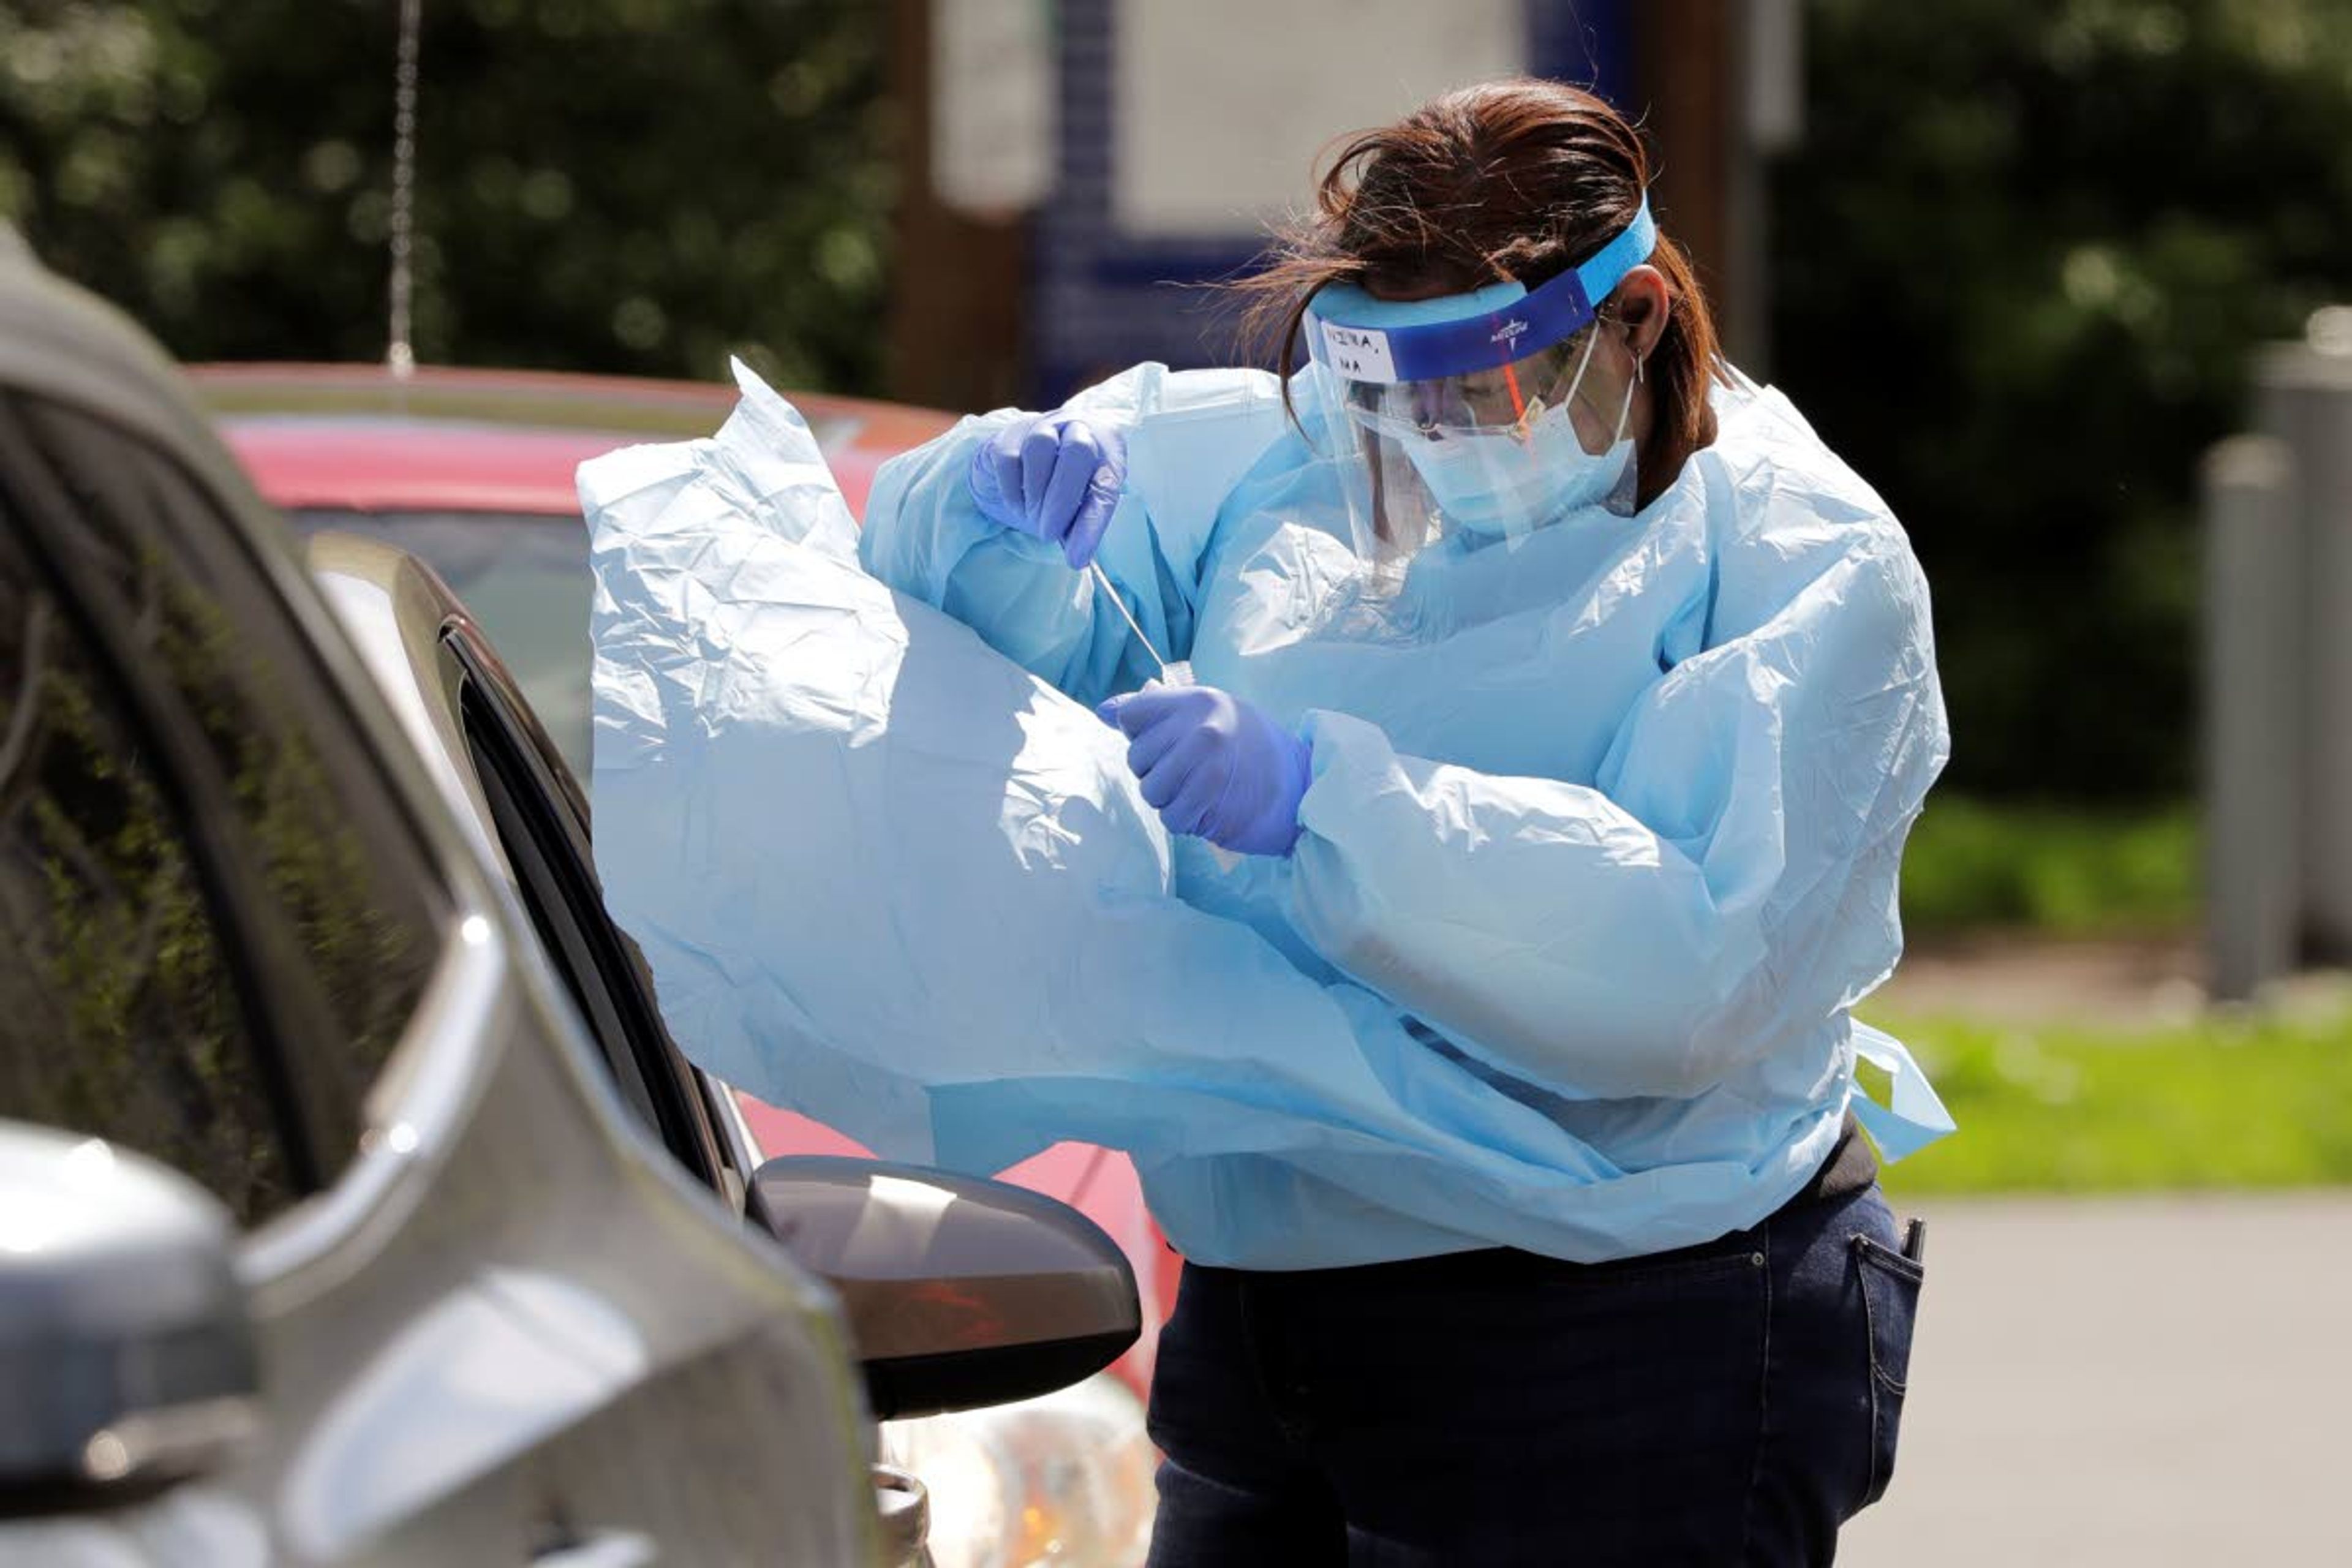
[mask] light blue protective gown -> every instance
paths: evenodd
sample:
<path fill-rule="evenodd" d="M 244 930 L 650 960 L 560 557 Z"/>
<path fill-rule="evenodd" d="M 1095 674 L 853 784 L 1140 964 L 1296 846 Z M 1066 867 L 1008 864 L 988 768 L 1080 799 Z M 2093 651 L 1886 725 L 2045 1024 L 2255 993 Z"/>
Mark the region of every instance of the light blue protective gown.
<path fill-rule="evenodd" d="M 1590 510 L 1511 542 L 1425 552 L 1393 597 L 1363 591 L 1336 480 L 1261 372 L 1172 373 L 1147 364 L 1080 395 L 1069 408 L 1128 436 L 1129 485 L 1098 558 L 1160 649 L 1304 732 L 1314 763 L 1295 857 L 1223 864 L 1196 839 L 1176 841 L 1176 892 L 1191 905 L 1250 925 L 1338 1002 L 1382 1088 L 1446 1144 L 1491 1152 L 1492 1159 L 1386 1158 L 1376 1137 L 1343 1148 L 1194 1154 L 1172 1103 L 1166 1138 L 1128 1136 L 1150 1204 L 1176 1247 L 1201 1260 L 1275 1268 L 1363 1262 L 1507 1243 L 1586 1261 L 1688 1245 L 1753 1223 L 1792 1195 L 1829 1152 L 1849 1102 L 1893 1158 L 1950 1130 L 1949 1119 L 1901 1046 L 1849 1017 L 1899 955 L 1896 874 L 1905 837 L 1949 750 L 1923 578 L 1888 510 L 1775 392 L 1743 382 L 1715 393 L 1719 435 L 1634 519 Z M 985 521 L 964 486 L 973 446 L 1016 415 L 980 417 L 884 467 L 874 486 L 859 553 L 876 577 L 962 620 L 993 647 L 1084 703 L 1139 686 L 1155 669 L 1117 609 L 1052 546 Z M 1858 1054 L 1893 1073 L 1890 1108 L 1854 1093 Z M 1003 1086 L 1026 1119 L 1054 1117 L 1055 1083 Z"/>

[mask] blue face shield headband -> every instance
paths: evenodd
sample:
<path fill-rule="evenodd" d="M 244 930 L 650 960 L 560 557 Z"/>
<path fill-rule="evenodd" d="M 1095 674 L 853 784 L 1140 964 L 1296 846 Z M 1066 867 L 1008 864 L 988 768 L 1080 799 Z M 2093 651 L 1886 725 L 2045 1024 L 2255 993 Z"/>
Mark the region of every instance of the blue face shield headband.
<path fill-rule="evenodd" d="M 1564 341 L 1595 320 L 1598 307 L 1633 268 L 1647 260 L 1656 247 L 1655 225 L 1645 196 L 1633 221 L 1583 263 L 1530 290 L 1517 281 L 1501 281 L 1473 291 L 1419 300 L 1381 300 L 1353 283 L 1333 283 L 1318 291 L 1309 305 L 1308 353 L 1334 375 L 1345 381 L 1391 386 L 1496 371 Z"/>
<path fill-rule="evenodd" d="M 1589 410 L 1591 448 L 1570 409 L 1595 361 L 1597 306 L 1655 249 L 1656 229 L 1645 199 L 1632 222 L 1583 264 L 1530 290 L 1515 280 L 1429 300 L 1381 300 L 1352 283 L 1328 286 L 1310 301 L 1307 336 L 1317 367 L 1315 395 L 1327 399 L 1325 428 L 1336 437 L 1354 543 L 1377 567 L 1400 568 L 1428 543 L 1448 535 L 1520 540 L 1550 522 L 1592 506 L 1630 513 L 1635 495 L 1633 444 L 1624 434 L 1641 367 L 1637 360 L 1613 407 Z"/>

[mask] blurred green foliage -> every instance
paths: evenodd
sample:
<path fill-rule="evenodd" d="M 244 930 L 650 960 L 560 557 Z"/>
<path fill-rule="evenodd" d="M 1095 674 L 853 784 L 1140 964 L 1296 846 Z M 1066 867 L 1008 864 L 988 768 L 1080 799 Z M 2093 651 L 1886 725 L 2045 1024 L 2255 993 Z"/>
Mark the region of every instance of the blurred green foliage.
<path fill-rule="evenodd" d="M 882 92 L 885 6 L 856 0 L 430 0 L 423 5 L 417 144 L 415 347 L 425 361 L 719 377 L 730 351 L 792 385 L 870 391 L 877 383 L 894 125 Z M 11 0 L 0 8 L 0 207 L 51 267 L 122 304 L 181 357 L 374 360 L 384 353 L 398 0 Z"/>
<path fill-rule="evenodd" d="M 2183 796 L 2192 785 L 2195 465 L 2205 447 L 2245 421 L 2250 350 L 2264 340 L 2298 335 L 2315 307 L 2352 295 L 2352 5 L 2344 0 L 1948 0 L 1931 5 L 1815 0 L 1807 13 L 1807 121 L 1802 145 L 1775 172 L 1773 193 L 1774 376 L 1910 527 L 1937 595 L 1940 660 L 1957 739 L 1950 782 L 1964 790 L 2070 798 Z"/>
<path fill-rule="evenodd" d="M 2352 1184 L 2352 1007 L 2340 999 L 2301 1015 L 2210 1016 L 2198 1022 L 2134 1033 L 2070 1026 L 2000 1026 L 1960 1020 L 1897 1020 L 1865 1012 L 1913 1047 L 1959 1125 L 1961 1132 L 1886 1170 L 1885 1184 L 1897 1197 L 1937 1193 L 2272 1187 Z"/>
<path fill-rule="evenodd" d="M 2172 931 L 2188 927 L 2197 919 L 2199 834 L 2195 816 L 2188 808 L 2104 809 L 1992 802 L 1940 792 L 1932 796 L 1906 847 L 1901 885 L 1904 924 L 1909 937 L 1928 938 L 1988 927 L 2030 928 L 2066 936 Z"/>

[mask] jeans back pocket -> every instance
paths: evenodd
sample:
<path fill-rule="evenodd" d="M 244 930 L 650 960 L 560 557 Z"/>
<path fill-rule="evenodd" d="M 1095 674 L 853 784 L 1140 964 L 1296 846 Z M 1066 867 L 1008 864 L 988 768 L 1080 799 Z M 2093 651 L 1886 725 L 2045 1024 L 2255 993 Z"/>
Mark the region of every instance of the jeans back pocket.
<path fill-rule="evenodd" d="M 1852 1239 L 1867 1322 L 1872 1421 L 1871 1470 L 1864 1505 L 1880 1500 L 1892 1479 L 1908 1376 L 1908 1365 L 1924 1271 L 1921 1265 L 1867 1236 L 1857 1235 Z"/>

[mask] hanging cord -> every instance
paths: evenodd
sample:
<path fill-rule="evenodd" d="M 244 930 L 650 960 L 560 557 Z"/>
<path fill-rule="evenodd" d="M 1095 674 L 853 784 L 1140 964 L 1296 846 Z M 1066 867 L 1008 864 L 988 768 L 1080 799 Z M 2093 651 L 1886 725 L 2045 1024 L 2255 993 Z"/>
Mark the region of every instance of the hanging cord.
<path fill-rule="evenodd" d="M 395 83 L 395 107 L 393 189 L 390 225 L 389 329 L 386 365 L 394 379 L 405 381 L 415 369 L 412 332 L 414 177 L 421 0 L 402 0 Z"/>

